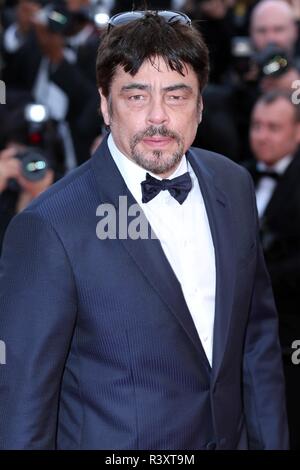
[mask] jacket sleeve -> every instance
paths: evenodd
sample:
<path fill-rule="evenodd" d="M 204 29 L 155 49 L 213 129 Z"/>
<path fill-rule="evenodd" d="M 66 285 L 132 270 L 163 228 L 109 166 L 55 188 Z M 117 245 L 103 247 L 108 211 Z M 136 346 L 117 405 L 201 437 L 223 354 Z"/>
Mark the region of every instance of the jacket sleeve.
<path fill-rule="evenodd" d="M 245 342 L 244 365 L 243 371 L 244 383 L 244 407 L 247 426 L 249 449 L 288 449 L 289 443 L 285 398 L 285 386 L 278 332 L 278 319 L 269 276 L 267 272 L 260 242 L 257 234 L 257 261 L 253 292 Z M 254 192 L 252 182 L 250 181 L 251 187 L 253 211 L 255 212 L 256 224 L 258 235 L 258 222 Z"/>
<path fill-rule="evenodd" d="M 58 401 L 64 366 L 70 345 L 76 317 L 76 294 L 74 280 L 66 252 L 62 243 L 54 229 L 38 215 L 27 209 L 14 218 L 8 228 L 4 241 L 2 256 L 0 260 L 0 339 L 4 342 L 6 350 L 6 363 L 0 366 L 0 449 L 55 449 L 55 439 L 57 427 Z"/>

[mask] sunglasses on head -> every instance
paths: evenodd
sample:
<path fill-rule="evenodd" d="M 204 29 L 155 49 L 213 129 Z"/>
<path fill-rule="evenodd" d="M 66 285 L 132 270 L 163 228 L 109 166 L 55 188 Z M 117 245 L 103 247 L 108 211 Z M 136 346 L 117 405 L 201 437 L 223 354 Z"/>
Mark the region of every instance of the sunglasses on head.
<path fill-rule="evenodd" d="M 117 14 L 110 18 L 108 25 L 108 33 L 112 27 L 117 26 L 124 25 L 136 20 L 142 19 L 150 13 L 151 14 L 156 15 L 163 18 L 166 22 L 170 24 L 178 22 L 186 25 L 191 26 L 192 23 L 190 18 L 185 14 L 181 12 L 174 11 L 168 10 L 164 10 L 160 11 L 137 11 L 125 12 Z"/>

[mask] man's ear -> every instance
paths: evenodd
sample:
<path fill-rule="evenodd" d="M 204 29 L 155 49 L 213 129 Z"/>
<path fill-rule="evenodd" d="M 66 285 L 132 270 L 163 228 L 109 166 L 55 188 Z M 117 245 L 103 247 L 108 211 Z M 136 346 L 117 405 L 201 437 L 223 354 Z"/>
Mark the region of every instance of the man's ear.
<path fill-rule="evenodd" d="M 110 116 L 108 99 L 106 98 L 102 92 L 102 91 L 99 87 L 98 92 L 99 90 L 100 100 L 100 107 L 101 111 L 104 121 L 105 125 L 108 126 L 110 125 Z"/>
<path fill-rule="evenodd" d="M 199 96 L 198 107 L 198 124 L 200 124 L 202 120 L 203 104 L 203 102 L 202 95 Z"/>

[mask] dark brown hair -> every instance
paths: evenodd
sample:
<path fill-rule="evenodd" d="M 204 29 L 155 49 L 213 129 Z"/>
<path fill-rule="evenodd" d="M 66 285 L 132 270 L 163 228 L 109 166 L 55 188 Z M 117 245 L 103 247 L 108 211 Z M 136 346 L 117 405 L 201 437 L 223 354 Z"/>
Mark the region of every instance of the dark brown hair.
<path fill-rule="evenodd" d="M 124 25 L 114 26 L 103 38 L 98 51 L 96 65 L 97 83 L 105 97 L 109 96 L 111 84 L 117 67 L 122 66 L 126 72 L 134 76 L 146 60 L 150 60 L 157 56 L 162 57 L 168 66 L 182 75 L 185 74 L 185 64 L 190 65 L 198 77 L 200 92 L 207 83 L 209 70 L 208 59 L 208 50 L 200 33 L 194 27 L 178 22 L 168 23 L 161 17 L 153 12 L 147 12 L 144 17 Z"/>

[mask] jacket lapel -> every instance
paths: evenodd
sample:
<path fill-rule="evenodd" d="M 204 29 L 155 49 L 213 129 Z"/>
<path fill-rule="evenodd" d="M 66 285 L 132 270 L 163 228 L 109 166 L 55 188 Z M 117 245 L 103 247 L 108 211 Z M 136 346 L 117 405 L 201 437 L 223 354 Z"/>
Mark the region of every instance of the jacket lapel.
<path fill-rule="evenodd" d="M 159 240 L 149 238 L 145 240 L 142 239 L 134 240 L 128 237 L 119 240 L 138 268 L 160 298 L 174 315 L 194 345 L 198 352 L 202 362 L 206 370 L 210 371 L 210 366 L 204 351 L 196 329 L 183 295 L 181 286 L 170 265 L 163 251 Z M 101 203 L 109 203 L 113 204 L 118 215 L 119 209 L 119 196 L 126 196 L 128 207 L 137 203 L 128 189 L 121 175 L 110 154 L 105 140 L 91 159 L 91 163 L 98 185 L 98 191 L 101 199 Z"/>
<path fill-rule="evenodd" d="M 218 187 L 214 176 L 206 167 L 203 163 L 202 159 L 198 157 L 195 151 L 192 150 L 188 152 L 187 157 L 198 179 L 206 208 L 208 218 L 215 250 L 216 268 L 216 290 L 215 313 L 213 344 L 213 363 L 212 372 L 214 381 L 221 367 L 228 337 L 233 301 L 235 277 L 236 273 L 234 268 L 236 253 L 234 247 L 235 234 L 233 229 L 230 205 L 224 193 Z"/>

